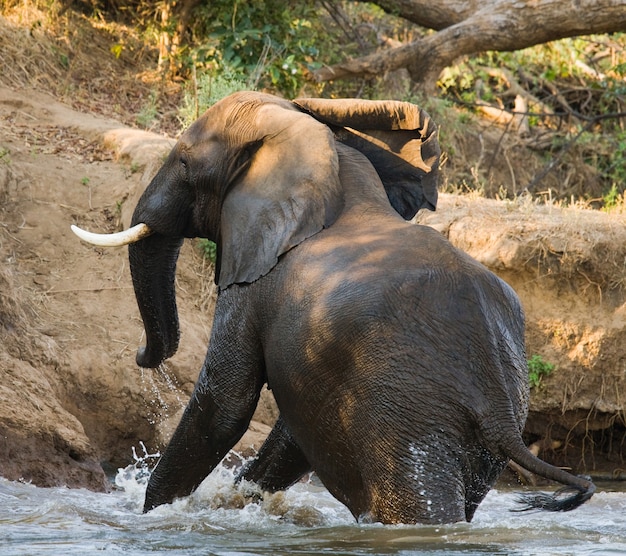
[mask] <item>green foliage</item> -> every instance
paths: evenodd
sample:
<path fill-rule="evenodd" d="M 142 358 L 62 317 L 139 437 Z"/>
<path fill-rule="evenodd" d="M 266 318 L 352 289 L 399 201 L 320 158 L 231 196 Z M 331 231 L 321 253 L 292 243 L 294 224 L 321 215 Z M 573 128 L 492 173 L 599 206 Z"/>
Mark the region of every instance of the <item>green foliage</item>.
<path fill-rule="evenodd" d="M 603 197 L 603 210 L 609 212 L 622 207 L 622 211 L 625 207 L 626 203 L 626 193 L 624 190 L 625 185 L 622 182 L 622 189 L 621 194 L 616 183 L 613 183 L 610 189 Z"/>
<path fill-rule="evenodd" d="M 242 74 L 226 68 L 220 72 L 212 73 L 207 72 L 200 76 L 196 81 L 194 90 L 188 90 L 185 95 L 182 106 L 179 111 L 179 116 L 184 127 L 189 126 L 195 119 L 216 102 L 232 93 L 243 90 L 252 90 L 254 87 L 245 78 Z"/>
<path fill-rule="evenodd" d="M 626 120 L 623 115 L 626 104 L 626 33 L 608 36 L 602 35 L 564 39 L 513 52 L 487 52 L 468 58 L 442 72 L 439 83 L 444 98 L 452 100 L 466 112 L 484 112 L 485 105 L 515 114 L 520 108 L 515 101 L 523 99 L 522 109 L 531 130 L 527 140 L 534 150 L 545 153 L 546 166 L 556 159 L 555 174 L 564 173 L 568 179 L 554 189 L 554 198 L 567 203 L 582 200 L 597 208 L 620 207 L 626 185 Z M 516 122 L 511 121 L 510 131 L 516 132 Z"/>
<path fill-rule="evenodd" d="M 609 62 L 598 65 L 586 62 L 597 59 L 603 60 L 602 51 L 607 50 L 606 37 L 599 36 L 564 39 L 512 52 L 487 52 L 471 57 L 456 65 L 451 66 L 444 71 L 438 83 L 444 94 L 471 103 L 481 100 L 488 101 L 497 98 L 503 100 L 505 106 L 511 106 L 513 99 L 502 99 L 510 85 L 506 71 L 538 97 L 553 97 L 556 91 L 551 86 L 564 81 L 578 84 L 578 90 L 567 91 L 573 97 L 580 89 L 580 83 L 587 83 L 596 91 L 593 105 L 587 95 L 584 99 L 591 108 L 597 102 L 607 111 L 619 106 L 618 96 L 626 94 L 626 62 L 613 65 Z M 572 108 L 584 108 L 573 101 Z M 615 40 L 623 39 L 623 35 L 616 35 Z M 559 99 L 547 98 L 553 102 Z M 597 79 L 589 81 L 595 75 Z"/>
<path fill-rule="evenodd" d="M 626 188 L 626 130 L 608 128 L 599 134 L 597 129 L 583 133 L 578 141 L 585 163 L 598 171 L 602 178 L 603 188 L 601 197 L 602 209 L 611 210 L 623 204 L 623 199 Z"/>
<path fill-rule="evenodd" d="M 207 73 L 213 78 L 223 73 L 236 76 L 250 88 L 269 88 L 289 96 L 296 95 L 304 83 L 304 76 L 310 65 L 314 65 L 318 52 L 315 45 L 322 32 L 314 2 L 286 3 L 281 0 L 265 0 L 250 2 L 220 0 L 215 2 L 203 3 L 194 13 L 192 49 L 182 50 L 179 54 L 187 66 L 194 65 L 199 75 Z"/>
<path fill-rule="evenodd" d="M 0 147 L 0 162 L 7 164 L 10 164 L 11 160 L 10 159 L 10 153 L 9 149 L 2 147 Z"/>
<path fill-rule="evenodd" d="M 620 192 L 623 201 L 626 190 L 626 130 L 622 130 L 611 137 L 610 135 L 607 162 L 606 167 L 602 169 L 612 182 L 611 187 L 604 198 L 604 208 L 611 208 L 619 203 Z"/>
<path fill-rule="evenodd" d="M 124 50 L 124 45 L 121 43 L 117 43 L 113 45 L 110 48 L 111 53 L 115 56 L 116 60 L 120 58 Z"/>
<path fill-rule="evenodd" d="M 157 95 L 154 91 L 148 100 L 142 107 L 140 111 L 136 117 L 137 124 L 145 128 L 149 128 L 158 117 L 158 100 Z"/>
<path fill-rule="evenodd" d="M 215 264 L 217 255 L 217 248 L 215 243 L 207 239 L 198 239 L 198 246 L 203 256 L 212 263 Z"/>
<path fill-rule="evenodd" d="M 547 362 L 539 355 L 534 355 L 528 360 L 529 382 L 531 388 L 540 386 L 543 376 L 548 376 L 555 368 L 554 364 Z"/>
<path fill-rule="evenodd" d="M 70 60 L 68 54 L 59 50 L 57 47 L 53 46 L 51 48 L 53 54 L 57 56 L 58 62 L 61 67 L 66 70 L 70 68 Z"/>

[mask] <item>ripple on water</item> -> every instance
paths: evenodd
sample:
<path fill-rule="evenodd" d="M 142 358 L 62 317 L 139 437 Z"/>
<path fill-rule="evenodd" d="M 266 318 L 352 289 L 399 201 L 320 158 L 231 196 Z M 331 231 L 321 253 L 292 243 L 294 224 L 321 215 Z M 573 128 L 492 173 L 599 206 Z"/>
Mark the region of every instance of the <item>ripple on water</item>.
<path fill-rule="evenodd" d="M 542 512 L 512 513 L 516 493 L 493 490 L 479 508 L 473 522 L 442 526 L 390 526 L 356 524 L 349 512 L 315 481 L 299 483 L 285 492 L 259 498 L 252 485 L 234 486 L 234 470 L 219 466 L 193 495 L 158 508 L 145 515 L 141 513 L 148 472 L 156 456 L 142 448 L 133 455 L 133 463 L 118 472 L 115 489 L 110 495 L 61 488 L 45 489 L 0 479 L 0 553 L 4 556 L 24 555 L 125 554 L 140 556 L 162 552 L 168 554 L 330 554 L 352 555 L 393 554 L 406 556 L 492 554 L 525 555 L 607 555 L 626 554 L 626 493 L 601 490 L 584 506 L 572 512 L 555 514 Z"/>

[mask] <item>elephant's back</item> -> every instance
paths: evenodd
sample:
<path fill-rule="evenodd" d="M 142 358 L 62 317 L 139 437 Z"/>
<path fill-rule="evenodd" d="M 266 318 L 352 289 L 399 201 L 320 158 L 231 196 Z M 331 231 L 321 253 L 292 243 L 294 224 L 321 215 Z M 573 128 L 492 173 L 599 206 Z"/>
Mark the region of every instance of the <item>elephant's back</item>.
<path fill-rule="evenodd" d="M 505 334 L 517 353 L 523 354 L 524 319 L 519 300 L 511 288 L 482 265 L 454 247 L 440 234 L 431 228 L 405 223 L 383 228 L 374 221 L 355 230 L 331 229 L 308 240 L 293 250 L 281 263 L 284 280 L 280 294 L 280 316 L 271 320 L 296 332 L 298 337 L 310 337 L 316 349 L 329 349 L 335 354 L 341 353 L 345 344 L 361 351 L 366 345 L 374 358 L 381 342 L 391 342 L 396 350 L 404 350 L 406 358 L 415 356 L 416 343 L 420 351 L 431 350 L 433 359 L 445 356 L 436 352 L 445 346 L 449 358 L 469 357 L 464 339 L 471 338 L 470 345 L 482 346 L 488 338 Z M 389 357 L 382 348 L 380 358 Z M 349 358 L 353 359 L 360 354 L 349 353 Z"/>
<path fill-rule="evenodd" d="M 287 281 L 286 290 L 311 303 L 335 304 L 345 312 L 346 306 L 360 308 L 368 314 L 385 310 L 378 305 L 392 309 L 399 304 L 398 309 L 405 311 L 419 310 L 416 304 L 428 304 L 445 303 L 446 307 L 439 307 L 439 313 L 450 309 L 451 299 L 470 308 L 473 304 L 505 307 L 515 312 L 521 310 L 517 296 L 509 286 L 484 266 L 455 247 L 438 232 L 429 227 L 394 220 L 391 225 L 383 226 L 374 218 L 370 223 L 364 220 L 359 227 L 332 227 L 310 238 L 287 254 L 281 264 Z"/>

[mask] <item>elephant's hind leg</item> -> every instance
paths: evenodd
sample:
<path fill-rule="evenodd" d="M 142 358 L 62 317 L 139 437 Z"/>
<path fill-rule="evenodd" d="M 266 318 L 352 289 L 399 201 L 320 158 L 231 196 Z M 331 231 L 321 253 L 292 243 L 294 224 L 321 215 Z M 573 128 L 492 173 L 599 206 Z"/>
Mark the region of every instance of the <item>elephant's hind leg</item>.
<path fill-rule="evenodd" d="M 369 510 L 360 516 L 360 521 L 378 521 L 389 524 L 400 523 L 408 523 L 439 524 L 465 521 L 465 488 L 461 455 L 459 450 L 451 448 L 441 441 L 428 438 L 429 442 L 411 443 L 408 450 L 397 447 L 392 457 L 376 461 L 374 466 L 368 465 L 363 474 L 369 501 Z"/>
<path fill-rule="evenodd" d="M 257 483 L 264 490 L 274 492 L 285 489 L 292 485 L 306 473 L 311 470 L 311 466 L 290 433 L 280 416 L 275 425 L 262 446 L 256 458 L 243 468 L 236 481 L 247 480 Z"/>
<path fill-rule="evenodd" d="M 465 509 L 466 519 L 469 523 L 473 518 L 474 514 L 479 505 L 487 494 L 491 489 L 507 464 L 507 460 L 501 458 L 497 458 L 487 450 L 481 447 L 476 447 L 477 454 L 468 453 L 473 464 L 466 480 L 465 503 Z"/>
<path fill-rule="evenodd" d="M 433 525 L 465 521 L 465 510 L 463 504 L 462 489 L 457 481 L 452 480 L 451 476 L 446 476 L 444 480 L 447 484 L 432 484 L 427 487 L 420 486 L 418 490 L 411 487 L 416 486 L 408 484 L 392 486 L 386 484 L 378 486 L 371 491 L 371 505 L 369 510 L 359 515 L 358 520 L 363 523 L 380 522 L 386 524 L 399 524 L 420 523 Z"/>

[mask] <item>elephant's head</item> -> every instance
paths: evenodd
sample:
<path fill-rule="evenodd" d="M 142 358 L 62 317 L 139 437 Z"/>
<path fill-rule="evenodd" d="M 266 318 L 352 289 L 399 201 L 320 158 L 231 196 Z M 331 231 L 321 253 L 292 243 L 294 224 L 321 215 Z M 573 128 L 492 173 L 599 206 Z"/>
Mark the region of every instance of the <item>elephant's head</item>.
<path fill-rule="evenodd" d="M 301 99 L 291 102 L 267 94 L 243 92 L 231 95 L 213 106 L 184 133 L 138 202 L 132 221 L 142 238 L 129 246 L 130 264 L 136 296 L 146 331 L 147 345 L 138 351 L 137 362 L 142 367 L 155 367 L 176 351 L 179 335 L 174 286 L 176 260 L 184 237 L 206 237 L 217 243 L 216 281 L 222 289 L 236 283 L 252 282 L 271 271 L 279 256 L 334 222 L 343 208 L 343 196 L 336 145 L 338 141 L 363 152 L 378 171 L 393 207 L 406 219 L 411 219 L 420 207 L 435 209 L 439 151 L 436 127 L 426 113 L 413 104 L 390 101 L 372 101 Z"/>

